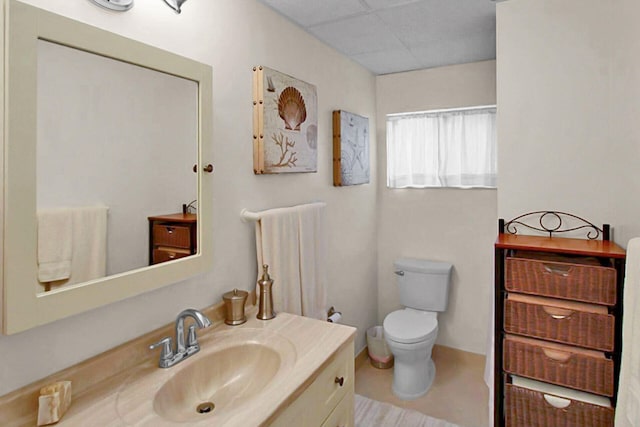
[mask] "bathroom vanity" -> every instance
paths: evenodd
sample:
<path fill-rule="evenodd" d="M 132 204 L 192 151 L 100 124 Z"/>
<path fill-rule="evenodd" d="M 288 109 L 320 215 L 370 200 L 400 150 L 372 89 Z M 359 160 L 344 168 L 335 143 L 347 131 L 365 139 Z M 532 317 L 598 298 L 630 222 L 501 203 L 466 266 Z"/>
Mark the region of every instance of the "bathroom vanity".
<path fill-rule="evenodd" d="M 158 352 L 148 350 L 148 345 L 173 332 L 172 324 L 0 398 L 0 426 L 34 426 L 37 413 L 37 398 L 39 387 L 63 379 L 73 382 L 73 400 L 69 410 L 57 425 L 66 426 L 85 425 L 120 426 L 126 425 L 149 426 L 266 426 L 352 427 L 354 423 L 354 328 L 283 313 L 268 321 L 256 320 L 256 307 L 251 306 L 247 313 L 248 321 L 240 326 L 224 325 L 221 304 L 204 312 L 215 321 L 212 327 L 197 331 L 201 351 L 176 365 L 167 369 L 158 368 Z M 210 402 L 215 406 L 209 413 L 197 413 L 198 406 Z"/>

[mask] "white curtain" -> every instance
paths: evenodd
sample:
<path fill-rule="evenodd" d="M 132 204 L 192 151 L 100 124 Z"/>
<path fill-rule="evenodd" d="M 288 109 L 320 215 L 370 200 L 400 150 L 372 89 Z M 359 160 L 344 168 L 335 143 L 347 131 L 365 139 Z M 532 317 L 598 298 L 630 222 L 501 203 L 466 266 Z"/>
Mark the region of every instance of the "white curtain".
<path fill-rule="evenodd" d="M 496 109 L 493 107 L 393 115 L 387 116 L 387 186 L 393 188 L 416 187 L 496 187 L 497 165 L 496 129 L 495 125 Z"/>

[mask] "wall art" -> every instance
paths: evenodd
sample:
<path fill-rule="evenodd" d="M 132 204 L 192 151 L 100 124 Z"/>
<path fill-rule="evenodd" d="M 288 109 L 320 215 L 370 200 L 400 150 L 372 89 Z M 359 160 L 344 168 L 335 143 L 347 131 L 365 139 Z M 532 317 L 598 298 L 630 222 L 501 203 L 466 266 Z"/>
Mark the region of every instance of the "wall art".
<path fill-rule="evenodd" d="M 369 135 L 369 119 L 346 111 L 339 110 L 333 112 L 333 168 L 334 186 L 348 186 L 369 183 L 370 175 L 370 167 L 369 154 L 370 150 Z"/>
<path fill-rule="evenodd" d="M 254 124 L 253 143 L 253 161 L 255 174 L 267 174 L 317 171 L 317 144 L 318 140 L 317 93 L 315 86 L 267 67 L 259 66 L 253 68 L 253 120 Z"/>

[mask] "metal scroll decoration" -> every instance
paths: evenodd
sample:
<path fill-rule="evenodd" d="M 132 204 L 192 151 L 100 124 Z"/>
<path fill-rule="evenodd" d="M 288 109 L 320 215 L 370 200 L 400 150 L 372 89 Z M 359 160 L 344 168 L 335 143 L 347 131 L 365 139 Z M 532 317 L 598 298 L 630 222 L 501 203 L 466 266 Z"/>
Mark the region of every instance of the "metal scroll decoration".
<path fill-rule="evenodd" d="M 604 224 L 602 229 L 590 222 L 578 216 L 569 213 L 557 211 L 534 211 L 519 216 L 501 225 L 501 232 L 505 232 L 511 234 L 518 234 L 518 227 L 522 226 L 532 230 L 548 233 L 550 238 L 555 233 L 566 233 L 581 230 L 588 230 L 586 238 L 590 240 L 595 240 L 601 237 L 604 240 L 609 240 L 610 228 L 609 224 Z M 566 225 L 565 222 L 571 221 L 577 224 Z M 537 224 L 531 225 L 535 220 L 537 216 Z"/>

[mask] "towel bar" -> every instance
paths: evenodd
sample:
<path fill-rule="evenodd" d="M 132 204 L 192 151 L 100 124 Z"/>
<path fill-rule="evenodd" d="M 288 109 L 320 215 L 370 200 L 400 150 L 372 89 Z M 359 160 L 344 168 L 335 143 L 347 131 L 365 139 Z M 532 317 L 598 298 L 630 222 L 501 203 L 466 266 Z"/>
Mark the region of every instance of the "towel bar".
<path fill-rule="evenodd" d="M 261 220 L 261 216 L 260 214 L 255 212 L 249 211 L 245 208 L 243 208 L 240 213 L 241 220 L 244 222 L 257 221 Z"/>

